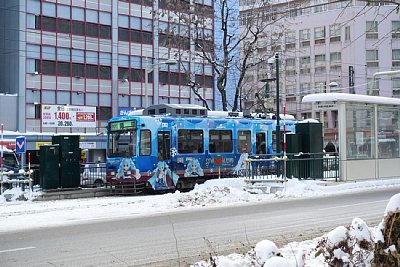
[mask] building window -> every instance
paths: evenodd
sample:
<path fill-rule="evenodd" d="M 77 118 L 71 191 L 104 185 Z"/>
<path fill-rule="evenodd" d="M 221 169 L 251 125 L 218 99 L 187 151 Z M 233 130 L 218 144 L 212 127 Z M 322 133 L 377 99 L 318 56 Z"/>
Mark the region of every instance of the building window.
<path fill-rule="evenodd" d="M 71 64 L 68 62 L 57 62 L 57 75 L 62 76 L 67 76 L 69 77 L 71 73 Z"/>
<path fill-rule="evenodd" d="M 375 78 L 367 78 L 368 90 L 367 94 L 375 96 L 379 96 L 379 79 Z"/>
<path fill-rule="evenodd" d="M 286 93 L 287 97 L 294 96 L 295 96 L 296 90 L 296 85 L 292 84 L 290 85 L 286 85 Z"/>
<path fill-rule="evenodd" d="M 294 31 L 288 31 L 285 35 L 285 49 L 293 49 L 295 48 L 296 38 L 296 32 Z"/>
<path fill-rule="evenodd" d="M 68 34 L 71 33 L 75 35 L 85 35 L 98 38 L 98 37 L 106 39 L 111 39 L 111 26 L 107 25 L 103 25 L 95 23 L 92 23 L 75 20 L 71 20 L 66 18 L 58 18 L 46 16 L 35 16 L 35 29 L 40 29 L 44 31 L 50 31 L 64 33 Z"/>
<path fill-rule="evenodd" d="M 300 46 L 302 47 L 309 46 L 310 44 L 310 29 L 303 29 L 305 30 L 300 30 L 299 34 L 300 38 Z"/>
<path fill-rule="evenodd" d="M 329 32 L 330 42 L 340 42 L 341 38 L 341 26 L 338 24 L 334 24 L 329 26 Z"/>
<path fill-rule="evenodd" d="M 400 37 L 400 21 L 392 21 L 392 38 L 397 39 L 399 39 Z"/>
<path fill-rule="evenodd" d="M 98 73 L 98 66 L 96 65 L 91 65 L 87 64 L 86 67 L 86 78 L 93 79 L 97 79 L 99 78 Z"/>
<path fill-rule="evenodd" d="M 314 34 L 315 44 L 324 44 L 325 42 L 325 28 L 323 25 L 322 27 L 318 27 L 314 28 Z"/>
<path fill-rule="evenodd" d="M 330 65 L 331 69 L 334 68 L 340 68 L 341 66 L 341 52 L 334 52 L 330 53 Z"/>
<path fill-rule="evenodd" d="M 85 33 L 85 27 L 84 22 L 80 21 L 72 21 L 72 33 L 75 35 L 84 35 Z"/>
<path fill-rule="evenodd" d="M 110 107 L 98 107 L 98 119 L 104 121 L 108 120 L 112 118 L 112 108 Z"/>
<path fill-rule="evenodd" d="M 72 75 L 73 77 L 77 77 L 82 78 L 80 77 L 85 77 L 85 73 L 84 68 L 85 70 L 84 64 L 74 63 L 72 65 Z"/>
<path fill-rule="evenodd" d="M 310 57 L 301 57 L 300 60 L 300 73 L 302 74 L 306 74 L 310 73 Z"/>
<path fill-rule="evenodd" d="M 326 67 L 326 58 L 325 54 L 321 55 L 315 55 L 315 72 L 324 72 Z"/>
<path fill-rule="evenodd" d="M 295 67 L 295 59 L 293 58 L 289 58 L 285 60 L 285 72 L 287 76 L 292 76 L 296 74 Z"/>
<path fill-rule="evenodd" d="M 300 86 L 300 95 L 304 96 L 305 95 L 309 94 L 310 92 L 310 84 L 308 83 L 301 83 Z"/>
<path fill-rule="evenodd" d="M 109 66 L 99 66 L 99 78 L 101 79 L 105 79 L 110 80 L 111 78 L 111 74 L 112 76 L 111 72 L 112 68 Z"/>
<path fill-rule="evenodd" d="M 327 11 L 327 4 L 324 3 L 327 3 L 327 0 L 312 0 L 311 2 L 311 6 L 313 6 L 313 13 L 318 13 L 322 12 Z"/>
<path fill-rule="evenodd" d="M 351 39 L 351 35 L 350 26 L 346 26 L 345 29 L 345 41 L 350 41 Z"/>
<path fill-rule="evenodd" d="M 378 39 L 378 22 L 376 21 L 366 21 L 366 38 L 369 39 Z"/>
<path fill-rule="evenodd" d="M 90 37 L 98 37 L 99 35 L 99 31 L 98 24 L 90 23 L 86 23 L 86 35 Z"/>
<path fill-rule="evenodd" d="M 392 78 L 392 87 L 393 97 L 398 97 L 396 98 L 400 97 L 400 78 Z"/>
<path fill-rule="evenodd" d="M 379 57 L 378 50 L 366 50 L 366 55 L 367 67 L 379 67 Z"/>
<path fill-rule="evenodd" d="M 57 21 L 57 31 L 61 33 L 70 33 L 70 20 L 66 19 L 60 19 L 60 17 Z"/>
<path fill-rule="evenodd" d="M 400 49 L 393 49 L 392 52 L 392 67 L 400 67 Z"/>
<path fill-rule="evenodd" d="M 41 63 L 41 69 L 40 73 L 44 75 L 56 75 L 56 62 L 54 61 L 42 60 Z"/>

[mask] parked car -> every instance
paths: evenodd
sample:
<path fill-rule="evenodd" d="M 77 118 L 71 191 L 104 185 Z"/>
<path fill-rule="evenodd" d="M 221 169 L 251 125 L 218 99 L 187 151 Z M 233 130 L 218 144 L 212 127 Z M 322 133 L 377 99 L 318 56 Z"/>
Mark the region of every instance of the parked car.
<path fill-rule="evenodd" d="M 12 171 L 17 173 L 19 168 L 19 162 L 15 153 L 11 150 L 4 147 L 0 146 L 0 154 L 2 151 L 3 157 L 4 158 L 0 159 L 0 164 L 2 160 L 2 164 L 3 170 L 4 172 L 8 172 Z"/>
<path fill-rule="evenodd" d="M 105 163 L 87 163 L 89 164 L 85 164 L 81 173 L 81 186 L 86 187 L 95 187 L 104 186 L 106 182 L 106 167 Z"/>

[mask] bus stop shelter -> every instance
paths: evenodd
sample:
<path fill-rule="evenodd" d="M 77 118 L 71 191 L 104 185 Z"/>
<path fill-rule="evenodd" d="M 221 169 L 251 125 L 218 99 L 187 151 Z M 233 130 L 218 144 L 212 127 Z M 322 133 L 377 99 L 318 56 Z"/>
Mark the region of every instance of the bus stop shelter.
<path fill-rule="evenodd" d="M 313 94 L 304 96 L 302 101 L 303 103 L 324 104 L 328 104 L 337 108 L 338 114 L 337 120 L 339 140 L 338 147 L 340 162 L 339 166 L 340 180 L 345 181 L 349 180 L 378 179 L 394 178 L 400 176 L 400 144 L 399 140 L 400 132 L 400 99 L 375 96 L 340 93 L 325 93 L 321 94 Z"/>

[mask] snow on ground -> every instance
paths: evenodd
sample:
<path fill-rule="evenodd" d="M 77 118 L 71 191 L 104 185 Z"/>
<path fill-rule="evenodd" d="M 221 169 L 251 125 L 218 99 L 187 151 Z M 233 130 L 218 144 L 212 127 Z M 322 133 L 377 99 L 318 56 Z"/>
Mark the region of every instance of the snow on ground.
<path fill-rule="evenodd" d="M 40 193 L 34 192 L 25 192 L 24 196 L 29 201 L 17 201 L 14 196 L 13 201 L 8 201 L 3 197 L 8 193 L 18 197 L 22 192 L 18 189 L 12 189 L 0 196 L 0 232 L 7 232 L 27 229 L 75 224 L 99 220 L 108 220 L 125 217 L 144 216 L 149 214 L 160 213 L 190 209 L 207 208 L 267 201 L 272 201 L 283 198 L 300 198 L 339 194 L 386 187 L 400 187 L 400 179 L 380 180 L 340 183 L 329 181 L 302 180 L 292 179 L 286 182 L 283 190 L 268 194 L 260 193 L 262 190 L 251 190 L 259 193 L 250 193 L 244 189 L 244 180 L 240 178 L 210 180 L 201 185 L 197 185 L 191 192 L 185 193 L 178 192 L 160 195 L 123 197 L 106 197 L 48 201 L 31 201 Z M 263 240 L 251 251 L 244 255 L 235 254 L 215 257 L 212 262 L 200 261 L 193 266 L 197 267 L 216 266 L 220 267 L 249 266 L 279 267 L 290 266 L 310 266 L 329 266 L 323 259 L 337 243 L 343 241 L 344 236 L 352 237 L 350 245 L 357 245 L 360 240 L 371 240 L 372 232 L 361 219 L 355 218 L 349 229 L 340 226 L 322 237 L 297 243 L 293 242 L 279 249 L 271 241 Z M 394 196 L 388 205 L 386 212 L 400 209 L 400 194 Z M 346 252 L 334 249 L 334 256 L 345 260 L 350 257 Z M 316 249 L 322 251 L 318 256 L 316 253 Z"/>

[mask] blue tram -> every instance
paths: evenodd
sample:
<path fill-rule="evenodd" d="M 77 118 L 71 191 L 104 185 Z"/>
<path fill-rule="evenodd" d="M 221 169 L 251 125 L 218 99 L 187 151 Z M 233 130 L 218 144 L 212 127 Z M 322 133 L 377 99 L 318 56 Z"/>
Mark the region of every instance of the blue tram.
<path fill-rule="evenodd" d="M 249 154 L 273 154 L 275 148 L 273 143 L 277 120 L 246 117 L 240 117 L 238 113 L 211 112 L 198 105 L 172 104 L 161 104 L 146 108 L 140 116 L 134 114 L 110 119 L 108 123 L 107 164 L 107 183 L 134 183 L 144 185 L 155 190 L 167 190 L 174 189 L 183 190 L 193 188 L 196 183 L 204 182 L 205 180 L 222 176 L 237 175 L 243 170 L 243 163 Z M 285 122 L 287 132 L 294 132 L 296 120 L 281 120 L 281 130 Z"/>

